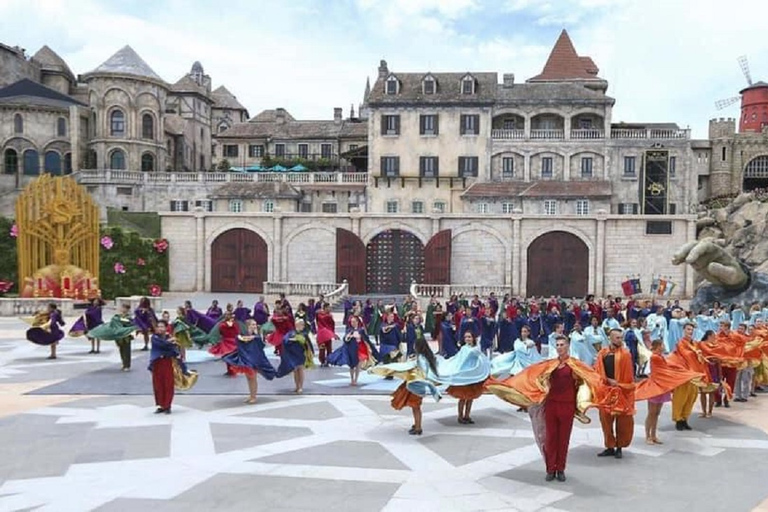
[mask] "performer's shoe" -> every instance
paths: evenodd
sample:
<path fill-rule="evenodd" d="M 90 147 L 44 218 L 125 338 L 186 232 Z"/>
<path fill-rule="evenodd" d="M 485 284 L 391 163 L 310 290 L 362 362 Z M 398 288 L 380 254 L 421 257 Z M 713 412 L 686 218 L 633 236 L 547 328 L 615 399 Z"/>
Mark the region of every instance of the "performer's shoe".
<path fill-rule="evenodd" d="M 166 414 L 171 414 L 171 409 L 170 407 L 166 409 L 163 412 Z"/>
<path fill-rule="evenodd" d="M 563 471 L 558 471 L 556 474 L 556 479 L 560 482 L 564 482 L 566 481 L 566 477 Z"/>
<path fill-rule="evenodd" d="M 757 394 L 753 392 L 752 392 L 748 395 L 751 397 L 757 397 Z"/>
<path fill-rule="evenodd" d="M 548 482 L 550 482 L 554 480 L 555 478 L 555 473 L 551 472 L 548 472 L 546 475 L 545 480 Z"/>
<path fill-rule="evenodd" d="M 158 407 L 155 412 L 155 414 L 158 414 L 166 412 L 164 408 Z"/>
<path fill-rule="evenodd" d="M 713 405 L 716 407 L 722 407 L 722 403 L 721 402 L 717 402 Z"/>
<path fill-rule="evenodd" d="M 730 408 L 730 403 L 727 401 L 725 401 L 723 406 L 726 408 Z"/>
<path fill-rule="evenodd" d="M 475 423 L 470 417 L 466 417 L 465 419 L 464 417 L 464 422 L 467 424 L 475 424 Z"/>
<path fill-rule="evenodd" d="M 734 402 L 746 403 L 748 400 L 744 398 L 736 398 L 735 397 Z"/>
<path fill-rule="evenodd" d="M 613 448 L 608 448 L 603 451 L 597 454 L 598 457 L 602 457 L 615 456 L 617 451 Z"/>
<path fill-rule="evenodd" d="M 411 435 L 422 435 L 422 431 L 421 429 L 417 429 L 414 427 L 415 428 L 411 428 L 408 433 Z"/>
<path fill-rule="evenodd" d="M 148 346 L 144 346 L 141 350 L 142 351 L 147 351 L 149 350 Z"/>
<path fill-rule="evenodd" d="M 683 421 L 679 421 L 679 420 L 675 422 L 675 429 L 678 431 L 683 431 L 684 429 Z"/>
<path fill-rule="evenodd" d="M 683 429 L 688 431 L 693 430 L 690 426 L 686 420 L 685 420 L 681 423 L 683 423 Z"/>
<path fill-rule="evenodd" d="M 615 451 L 615 453 L 614 457 L 617 459 L 622 459 L 623 455 L 622 454 L 622 450 L 621 448 L 617 448 Z"/>

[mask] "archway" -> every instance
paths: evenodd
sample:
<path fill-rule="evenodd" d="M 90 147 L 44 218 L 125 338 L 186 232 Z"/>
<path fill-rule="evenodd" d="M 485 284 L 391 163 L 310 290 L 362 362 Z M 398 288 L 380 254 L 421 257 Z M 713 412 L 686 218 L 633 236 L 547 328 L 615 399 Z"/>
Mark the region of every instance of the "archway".
<path fill-rule="evenodd" d="M 758 189 L 764 189 L 768 188 L 768 156 L 764 155 L 752 159 L 745 167 L 743 179 L 743 191 L 750 191 Z"/>
<path fill-rule="evenodd" d="M 44 172 L 55 175 L 62 175 L 62 163 L 61 156 L 58 152 L 54 151 L 47 151 L 44 156 Z"/>
<path fill-rule="evenodd" d="M 389 229 L 378 234 L 366 245 L 366 287 L 368 293 L 407 294 L 413 281 L 423 282 L 425 270 L 425 250 L 424 246 L 417 236 L 407 231 L 396 229 Z"/>
<path fill-rule="evenodd" d="M 589 263 L 589 250 L 586 244 L 577 236 L 563 231 L 553 231 L 544 234 L 535 239 L 529 246 L 527 250 L 527 283 L 526 290 L 528 296 L 543 296 L 582 297 L 588 293 Z"/>
<path fill-rule="evenodd" d="M 211 248 L 211 292 L 230 292 L 259 293 L 263 292 L 263 284 L 268 278 L 268 248 L 266 243 L 260 235 L 248 229 L 238 228 L 226 231 L 218 236 L 213 242 Z"/>
<path fill-rule="evenodd" d="M 9 148 L 5 150 L 4 157 L 4 168 L 5 174 L 10 174 L 14 175 L 18 174 L 19 160 L 17 151 Z"/>

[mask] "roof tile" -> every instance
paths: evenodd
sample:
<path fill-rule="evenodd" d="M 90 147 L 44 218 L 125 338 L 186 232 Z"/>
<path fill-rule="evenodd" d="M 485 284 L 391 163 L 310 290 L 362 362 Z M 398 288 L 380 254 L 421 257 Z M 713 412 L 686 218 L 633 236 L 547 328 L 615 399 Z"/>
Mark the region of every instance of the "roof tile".
<path fill-rule="evenodd" d="M 571 40 L 566 30 L 563 30 L 555 44 L 541 73 L 534 77 L 529 79 L 529 81 L 544 81 L 551 80 L 596 79 L 599 70 L 590 57 L 580 57 L 577 53 Z"/>

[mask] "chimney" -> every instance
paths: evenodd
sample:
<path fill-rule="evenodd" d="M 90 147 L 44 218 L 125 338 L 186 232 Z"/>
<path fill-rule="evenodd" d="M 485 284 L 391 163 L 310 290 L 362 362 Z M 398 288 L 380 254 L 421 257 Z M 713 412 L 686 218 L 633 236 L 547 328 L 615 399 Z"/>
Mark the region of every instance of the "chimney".
<path fill-rule="evenodd" d="M 383 60 L 380 61 L 380 65 L 378 69 L 378 77 L 382 79 L 386 78 L 389 74 L 389 72 L 386 60 L 381 59 Z"/>
<path fill-rule="evenodd" d="M 515 75 L 512 73 L 507 73 L 503 74 L 503 87 L 506 88 L 512 88 L 514 84 Z"/>
<path fill-rule="evenodd" d="M 334 122 L 338 124 L 339 123 L 341 123 L 342 119 L 342 108 L 338 107 L 334 108 Z"/>
<path fill-rule="evenodd" d="M 285 122 L 285 116 L 286 112 L 284 108 L 277 108 L 275 112 L 276 123 L 279 124 L 284 124 Z"/>

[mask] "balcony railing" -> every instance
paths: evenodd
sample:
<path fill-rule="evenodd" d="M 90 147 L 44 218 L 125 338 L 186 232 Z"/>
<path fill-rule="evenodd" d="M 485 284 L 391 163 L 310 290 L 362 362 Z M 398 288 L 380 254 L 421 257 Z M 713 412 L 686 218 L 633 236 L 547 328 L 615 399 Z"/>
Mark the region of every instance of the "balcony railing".
<path fill-rule="evenodd" d="M 626 128 L 613 128 L 610 132 L 610 139 L 630 139 L 683 140 L 690 139 L 690 129 L 648 129 Z M 555 129 L 532 129 L 527 137 L 524 130 L 491 129 L 491 138 L 498 141 L 513 140 L 563 140 L 565 134 L 563 130 Z M 604 129 L 571 129 L 570 134 L 570 140 L 603 140 L 607 136 Z"/>
<path fill-rule="evenodd" d="M 564 137 L 564 130 L 560 129 L 532 129 L 530 133 L 530 140 L 562 140 Z"/>
<path fill-rule="evenodd" d="M 492 292 L 501 297 L 508 293 L 512 293 L 511 286 L 497 285 L 481 285 L 465 284 L 445 285 L 423 284 L 413 282 L 410 288 L 410 294 L 415 297 L 420 298 L 425 298 L 434 297 L 440 299 L 447 299 L 454 295 L 458 295 L 463 294 L 466 298 L 476 294 L 483 297 L 487 296 Z"/>
<path fill-rule="evenodd" d="M 365 185 L 368 181 L 368 173 L 364 172 L 256 172 L 242 173 L 238 172 L 180 173 L 145 172 L 118 170 L 82 170 L 74 174 L 79 184 L 141 184 L 164 183 L 220 183 L 283 182 L 299 184 L 354 184 Z"/>
<path fill-rule="evenodd" d="M 525 139 L 525 131 L 521 129 L 492 129 L 492 138 L 498 140 L 521 140 Z"/>
<path fill-rule="evenodd" d="M 690 129 L 647 129 L 625 128 L 611 128 L 611 139 L 662 139 L 666 140 L 675 139 L 690 139 Z"/>
<path fill-rule="evenodd" d="M 578 140 L 591 140 L 604 139 L 605 135 L 604 130 L 600 129 L 572 129 L 571 132 L 571 139 Z"/>

